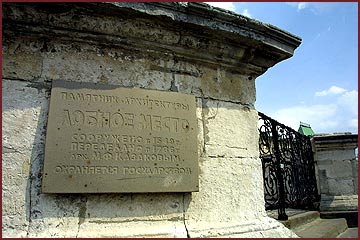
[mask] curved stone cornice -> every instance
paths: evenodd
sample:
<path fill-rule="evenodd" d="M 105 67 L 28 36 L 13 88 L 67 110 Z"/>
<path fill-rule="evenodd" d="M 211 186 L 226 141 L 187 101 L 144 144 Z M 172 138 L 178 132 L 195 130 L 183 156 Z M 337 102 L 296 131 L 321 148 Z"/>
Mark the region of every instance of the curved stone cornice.
<path fill-rule="evenodd" d="M 273 26 L 224 10 L 201 3 L 130 3 L 120 2 L 118 3 L 50 3 L 34 3 L 30 5 L 26 3 L 4 3 L 3 29 L 5 34 L 11 34 L 16 31 L 30 35 L 48 37 L 68 41 L 88 42 L 98 44 L 115 46 L 157 54 L 173 55 L 178 58 L 213 65 L 219 65 L 232 71 L 250 75 L 253 80 L 275 64 L 292 56 L 295 49 L 302 43 L 300 38 Z"/>

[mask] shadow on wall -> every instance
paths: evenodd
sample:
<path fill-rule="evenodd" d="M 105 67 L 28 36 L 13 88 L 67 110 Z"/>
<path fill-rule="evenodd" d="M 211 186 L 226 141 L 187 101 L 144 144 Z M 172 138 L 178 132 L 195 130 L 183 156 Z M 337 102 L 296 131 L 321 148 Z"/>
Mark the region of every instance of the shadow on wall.
<path fill-rule="evenodd" d="M 9 80 L 3 79 L 2 82 L 3 88 L 2 105 L 3 127 L 3 150 L 2 159 L 3 173 L 3 203 L 5 212 L 2 216 L 11 215 L 16 215 L 23 214 L 26 210 L 26 220 L 30 222 L 31 190 L 31 186 L 35 179 L 39 177 L 40 171 L 36 171 L 43 158 L 43 149 L 45 138 L 46 124 L 49 94 L 49 88 L 45 84 L 37 83 L 29 83 L 22 81 Z M 9 205 L 14 207 L 9 209 Z M 25 196 L 25 204 L 23 201 Z M 12 154 L 17 153 L 17 155 Z"/>

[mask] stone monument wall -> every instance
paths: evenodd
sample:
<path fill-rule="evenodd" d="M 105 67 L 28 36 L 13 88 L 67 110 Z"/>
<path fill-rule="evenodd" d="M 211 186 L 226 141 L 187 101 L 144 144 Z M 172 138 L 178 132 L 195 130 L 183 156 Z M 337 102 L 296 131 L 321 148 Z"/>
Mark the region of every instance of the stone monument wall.
<path fill-rule="evenodd" d="M 355 153 L 355 150 L 358 146 L 358 134 L 342 133 L 338 133 L 336 134 L 329 134 L 315 135 L 312 140 L 314 147 L 314 158 L 317 164 L 318 172 L 317 176 L 319 183 L 319 190 L 321 195 L 320 210 L 323 211 L 358 211 L 358 159 Z"/>
<path fill-rule="evenodd" d="M 281 30 L 232 13 L 212 8 L 205 4 L 143 3 L 24 4 L 20 3 L 3 3 L 2 79 L 2 142 L 3 146 L 2 161 L 2 237 L 220 237 L 291 237 L 296 236 L 276 221 L 267 217 L 264 206 L 262 171 L 258 148 L 257 113 L 253 106 L 256 98 L 255 79 L 268 68 L 292 55 L 294 50 L 300 43 L 300 39 Z M 128 193 L 76 194 L 46 194 L 41 192 L 47 124 L 51 86 L 54 80 L 81 82 L 191 94 L 196 96 L 197 140 L 199 171 L 199 192 L 185 193 Z"/>

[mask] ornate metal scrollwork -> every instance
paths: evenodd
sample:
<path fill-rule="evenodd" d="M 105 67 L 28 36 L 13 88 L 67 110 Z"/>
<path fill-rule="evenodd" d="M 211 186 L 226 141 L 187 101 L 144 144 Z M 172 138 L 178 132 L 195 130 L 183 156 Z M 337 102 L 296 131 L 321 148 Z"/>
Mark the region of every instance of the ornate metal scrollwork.
<path fill-rule="evenodd" d="M 315 174 L 315 166 L 310 138 L 299 133 L 294 130 L 259 112 L 259 135 L 260 133 L 259 143 L 260 157 L 262 161 L 264 185 L 265 206 L 267 210 L 274 209 L 278 209 L 278 220 L 287 220 L 285 208 L 300 208 L 305 209 L 310 208 L 314 208 L 314 203 L 319 200 L 319 195 L 317 191 L 317 186 Z"/>

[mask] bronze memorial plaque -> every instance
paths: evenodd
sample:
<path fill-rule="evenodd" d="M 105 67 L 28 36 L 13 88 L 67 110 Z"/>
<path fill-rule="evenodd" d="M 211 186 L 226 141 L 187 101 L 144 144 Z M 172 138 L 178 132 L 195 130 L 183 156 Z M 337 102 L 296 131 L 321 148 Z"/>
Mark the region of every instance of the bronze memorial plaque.
<path fill-rule="evenodd" d="M 117 192 L 187 192 L 198 191 L 197 126 L 195 97 L 191 95 L 170 92 L 125 88 L 115 86 L 59 81 L 54 81 L 52 87 L 46 141 L 42 189 L 44 193 L 94 193 Z"/>

